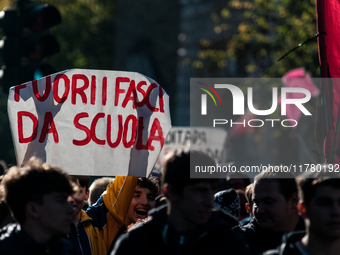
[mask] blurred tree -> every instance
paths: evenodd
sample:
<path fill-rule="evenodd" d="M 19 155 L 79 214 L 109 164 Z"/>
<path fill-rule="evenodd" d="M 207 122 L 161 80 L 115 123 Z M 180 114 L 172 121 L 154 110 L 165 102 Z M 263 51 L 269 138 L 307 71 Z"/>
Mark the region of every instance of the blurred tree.
<path fill-rule="evenodd" d="M 282 57 L 300 44 L 315 36 L 317 32 L 316 23 L 316 12 L 315 1 L 271 0 L 272 1 L 261 0 L 245 1 L 231 0 L 228 5 L 231 15 L 234 10 L 243 12 L 244 19 L 238 26 L 238 33 L 234 34 L 231 39 L 227 42 L 226 59 L 242 63 L 237 65 L 240 73 L 247 77 L 260 77 L 281 78 L 285 73 L 294 68 L 303 67 L 313 77 L 319 77 L 320 73 L 318 57 L 318 49 L 317 40 L 315 39 L 297 49 L 285 56 L 282 60 L 277 61 Z M 281 127 L 271 134 L 271 138 L 276 141 L 276 149 L 272 151 L 278 157 L 280 163 L 301 163 L 298 158 L 310 159 L 311 155 L 315 158 L 319 157 L 315 154 L 312 155 L 311 150 L 318 151 L 318 145 L 315 139 L 316 133 L 315 128 L 311 129 L 305 127 L 317 126 L 320 131 L 321 120 L 315 123 L 315 119 L 306 119 L 300 119 L 302 120 L 297 131 L 286 129 Z M 316 119 L 316 99 L 314 99 L 307 105 Z M 265 103 L 265 91 L 271 88 L 262 86 L 261 92 L 264 94 L 260 95 Z M 256 141 L 256 135 L 260 137 L 261 142 L 265 136 L 257 134 L 253 137 Z M 291 158 L 292 153 L 300 156 L 296 157 L 294 162 Z M 221 25 L 224 23 L 221 18 Z"/>
<path fill-rule="evenodd" d="M 238 76 L 255 77 L 282 77 L 283 74 L 294 68 L 303 67 L 314 77 L 320 76 L 318 57 L 317 41 L 316 39 L 292 52 L 280 61 L 276 61 L 294 48 L 300 44 L 315 36 L 317 32 L 316 21 L 315 1 L 273 0 L 269 1 L 263 0 L 244 1 L 240 0 L 230 0 L 226 8 L 211 16 L 215 24 L 213 29 L 215 33 L 220 33 L 226 30 L 231 30 L 235 24 L 235 17 L 241 13 L 243 17 L 243 21 L 238 24 L 237 30 L 225 44 L 224 50 L 210 48 L 211 43 L 202 44 L 202 50 L 197 53 L 197 61 L 203 61 L 208 59 L 216 61 L 218 68 L 226 68 L 231 61 L 236 61 L 238 70 L 237 69 Z"/>
<path fill-rule="evenodd" d="M 316 20 L 316 9 L 314 0 L 301 1 L 285 0 L 231 0 L 210 15 L 212 23 L 211 31 L 215 36 L 208 34 L 199 41 L 200 48 L 197 52 L 196 58 L 192 60 L 192 67 L 203 70 L 212 69 L 221 70 L 221 77 L 259 77 L 280 78 L 288 71 L 295 68 L 302 67 L 313 77 L 320 77 L 317 39 L 312 40 L 293 51 L 278 62 L 278 60 L 300 44 L 314 37 L 317 33 Z M 312 99 L 307 106 L 313 114 L 313 118 L 302 118 L 297 130 L 280 127 L 250 134 L 235 138 L 232 142 L 233 150 L 229 160 L 238 163 L 245 164 L 246 160 L 255 163 L 253 158 L 264 160 L 274 164 L 280 163 L 304 163 L 300 160 L 309 160 L 313 157 L 319 160 L 318 156 L 310 151 L 318 151 L 318 147 L 322 148 L 320 141 L 316 141 L 314 132 L 320 133 L 322 119 L 315 123 L 317 109 L 316 104 L 317 99 Z M 273 84 L 263 85 L 259 86 L 252 85 L 255 92 L 255 102 L 260 109 L 269 109 L 271 102 L 271 91 Z M 248 154 L 244 151 L 247 146 L 255 148 L 259 151 L 263 149 L 268 152 L 268 156 L 258 155 L 253 151 Z M 245 160 L 239 157 L 244 154 Z"/>

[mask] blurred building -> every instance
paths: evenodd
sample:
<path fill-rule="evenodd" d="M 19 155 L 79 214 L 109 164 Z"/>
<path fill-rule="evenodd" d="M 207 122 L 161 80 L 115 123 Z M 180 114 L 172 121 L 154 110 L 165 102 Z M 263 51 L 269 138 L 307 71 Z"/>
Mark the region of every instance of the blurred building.
<path fill-rule="evenodd" d="M 173 125 L 186 126 L 190 125 L 189 106 L 189 90 L 190 78 L 195 77 L 241 77 L 237 67 L 241 62 L 235 63 L 230 60 L 228 64 L 218 63 L 210 57 L 200 57 L 200 51 L 204 50 L 225 51 L 227 42 L 237 30 L 238 24 L 242 19 L 242 13 L 234 12 L 232 16 L 228 8 L 228 1 L 218 0 L 214 1 L 204 0 L 175 0 L 171 1 L 163 0 L 154 1 L 150 0 L 135 1 L 131 0 L 118 0 L 116 14 L 114 69 L 139 72 L 156 80 L 167 92 L 170 96 L 170 103 Z"/>
<path fill-rule="evenodd" d="M 176 106 L 174 99 L 177 90 L 176 86 L 177 70 L 177 54 L 178 42 L 177 38 L 180 31 L 180 17 L 181 9 L 179 1 L 153 0 L 142 0 L 138 1 L 130 0 L 117 0 L 115 31 L 115 35 L 114 70 L 121 70 L 139 72 L 157 81 L 166 91 L 170 96 L 171 112 L 173 113 Z"/>

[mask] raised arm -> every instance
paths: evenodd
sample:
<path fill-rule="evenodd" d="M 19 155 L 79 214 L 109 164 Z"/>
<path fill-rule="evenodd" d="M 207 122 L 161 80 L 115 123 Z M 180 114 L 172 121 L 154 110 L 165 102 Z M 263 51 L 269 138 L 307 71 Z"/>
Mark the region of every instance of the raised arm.
<path fill-rule="evenodd" d="M 106 191 L 103 196 L 104 203 L 109 212 L 106 217 L 107 217 L 107 226 L 103 229 L 107 232 L 106 236 L 107 240 L 106 239 L 107 247 L 109 248 L 116 235 L 119 230 L 125 223 L 125 219 L 132 200 L 137 182 L 138 177 L 126 176 L 117 176 L 113 182 L 109 185 Z"/>

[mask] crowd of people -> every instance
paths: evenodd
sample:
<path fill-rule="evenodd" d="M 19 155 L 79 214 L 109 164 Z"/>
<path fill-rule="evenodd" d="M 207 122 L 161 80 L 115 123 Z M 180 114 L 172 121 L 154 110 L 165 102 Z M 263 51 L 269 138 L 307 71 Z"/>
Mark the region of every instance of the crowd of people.
<path fill-rule="evenodd" d="M 29 254 L 35 255 L 46 254 L 112 255 L 147 254 L 222 254 L 267 255 L 276 254 L 289 255 L 340 254 L 340 176 L 335 172 L 330 173 L 325 165 L 322 171 L 307 171 L 300 176 L 272 171 L 260 172 L 252 181 L 248 176 L 231 174 L 221 180 L 217 179 L 190 178 L 190 172 L 195 165 L 215 165 L 214 160 L 204 153 L 186 148 L 168 153 L 165 158 L 161 179 L 154 177 L 119 176 L 99 178 L 90 185 L 90 176 L 69 175 L 64 171 L 33 158 L 23 167 L 14 166 L 7 170 L 1 181 L 0 226 L 0 255 Z"/>

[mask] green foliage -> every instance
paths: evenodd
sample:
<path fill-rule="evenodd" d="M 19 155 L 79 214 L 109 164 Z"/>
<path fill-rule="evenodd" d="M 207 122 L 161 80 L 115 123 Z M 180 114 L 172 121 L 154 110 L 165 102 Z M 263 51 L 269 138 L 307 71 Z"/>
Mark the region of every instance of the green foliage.
<path fill-rule="evenodd" d="M 289 70 L 300 67 L 303 67 L 315 77 L 320 75 L 318 57 L 317 41 L 316 39 L 301 47 L 291 53 L 279 62 L 277 60 L 281 57 L 300 44 L 315 36 L 317 32 L 316 21 L 315 1 L 271 0 L 272 1 L 260 0 L 247 1 L 237 0 L 231 0 L 228 4 L 228 8 L 221 11 L 218 16 L 211 19 L 217 25 L 213 28 L 216 34 L 222 28 L 230 29 L 231 25 L 235 25 L 241 11 L 242 18 L 237 28 L 237 32 L 233 34 L 232 38 L 226 42 L 226 47 L 224 51 L 211 49 L 208 45 L 198 53 L 198 59 L 203 60 L 208 55 L 219 64 L 224 60 L 225 65 L 218 64 L 217 67 L 224 68 L 230 60 L 243 63 L 238 71 L 238 73 L 248 77 L 280 77 Z"/>
<path fill-rule="evenodd" d="M 57 68 L 58 71 L 73 68 L 111 69 L 113 54 L 113 47 L 114 11 L 115 1 L 103 0 L 76 0 L 72 1 L 64 0 L 46 0 L 45 2 L 55 6 L 59 9 L 62 17 L 62 23 L 52 29 L 51 32 L 56 36 L 61 48 L 60 53 L 50 58 L 50 63 Z"/>
<path fill-rule="evenodd" d="M 200 40 L 200 50 L 193 61 L 193 68 L 207 68 L 214 62 L 216 68 L 220 68 L 222 75 L 238 77 L 259 77 L 280 78 L 291 69 L 302 67 L 313 77 L 320 76 L 317 39 L 315 39 L 297 49 L 278 62 L 280 58 L 300 44 L 315 36 L 317 32 L 316 19 L 316 8 L 314 0 L 299 1 L 287 0 L 230 0 L 225 8 L 218 12 L 211 15 L 212 24 L 211 29 L 216 34 L 217 40 L 224 41 L 223 47 L 206 38 Z M 321 111 L 316 106 L 317 99 L 313 98 L 306 106 L 312 113 L 314 118 L 301 118 L 297 130 L 289 129 L 279 126 L 272 128 L 263 128 L 251 134 L 246 134 L 231 141 L 234 148 L 231 152 L 229 160 L 238 163 L 254 165 L 258 159 L 276 164 L 298 163 L 302 160 L 320 160 L 311 150 L 318 151 L 323 145 L 314 139 L 315 126 L 319 132 L 317 137 L 322 136 L 320 131 L 322 126 L 321 119 L 316 122 L 316 111 Z M 258 109 L 266 109 L 270 108 L 272 101 L 271 91 L 273 86 L 278 87 L 282 86 L 281 79 L 276 79 L 280 84 L 261 84 L 260 88 L 252 83 Z M 276 119 L 283 119 L 277 111 L 271 118 Z M 250 153 L 244 152 L 247 146 L 254 148 Z M 230 70 L 236 67 L 236 71 L 232 72 Z"/>

